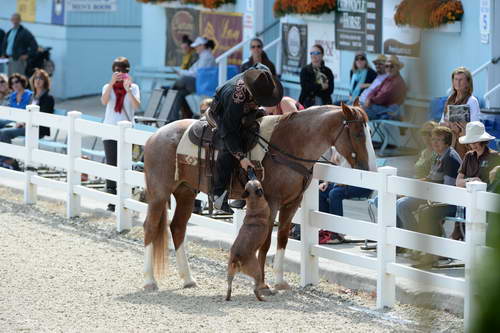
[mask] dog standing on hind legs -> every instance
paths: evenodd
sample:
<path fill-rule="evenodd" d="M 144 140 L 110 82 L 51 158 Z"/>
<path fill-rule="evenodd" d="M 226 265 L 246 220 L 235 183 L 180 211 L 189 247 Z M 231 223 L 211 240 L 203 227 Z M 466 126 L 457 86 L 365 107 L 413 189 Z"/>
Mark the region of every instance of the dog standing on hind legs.
<path fill-rule="evenodd" d="M 232 282 L 234 277 L 237 272 L 241 272 L 249 276 L 254 278 L 255 283 L 254 288 L 254 293 L 259 301 L 264 301 L 260 291 L 264 286 L 262 280 L 262 273 L 256 253 L 266 241 L 268 230 L 268 223 L 270 212 L 269 206 L 264 196 L 264 192 L 261 183 L 255 179 L 247 182 L 245 187 L 245 191 L 242 196 L 246 201 L 247 212 L 243 224 L 233 245 L 231 248 L 227 274 L 228 287 L 227 292 L 226 301 L 231 300 Z"/>

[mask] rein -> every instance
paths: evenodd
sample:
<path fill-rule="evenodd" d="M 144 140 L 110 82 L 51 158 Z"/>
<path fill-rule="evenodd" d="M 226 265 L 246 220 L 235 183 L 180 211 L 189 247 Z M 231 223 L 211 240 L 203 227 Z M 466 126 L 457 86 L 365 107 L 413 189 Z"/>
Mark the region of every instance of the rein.
<path fill-rule="evenodd" d="M 313 160 L 301 158 L 287 152 L 277 146 L 264 138 L 259 133 L 255 132 L 254 134 L 271 148 L 293 160 L 298 161 L 312 163 L 324 163 L 336 165 L 327 159 L 323 155 L 320 157 L 324 160 Z M 348 128 L 348 124 L 358 122 L 365 122 L 362 120 L 344 120 L 343 125 L 338 133 L 335 138 L 332 145 L 334 145 L 347 126 Z M 270 150 L 263 145 L 260 141 L 257 141 L 267 154 Z"/>

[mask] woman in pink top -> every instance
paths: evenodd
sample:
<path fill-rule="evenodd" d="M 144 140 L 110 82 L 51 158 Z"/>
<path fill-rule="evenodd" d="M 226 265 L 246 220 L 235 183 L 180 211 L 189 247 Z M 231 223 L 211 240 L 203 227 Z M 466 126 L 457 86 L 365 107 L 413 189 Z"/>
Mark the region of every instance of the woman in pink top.
<path fill-rule="evenodd" d="M 290 97 L 286 96 L 284 96 L 279 104 L 273 107 L 263 107 L 266 112 L 267 115 L 282 115 L 287 114 L 292 112 L 296 112 L 300 110 L 303 110 L 305 108 L 299 102 Z"/>

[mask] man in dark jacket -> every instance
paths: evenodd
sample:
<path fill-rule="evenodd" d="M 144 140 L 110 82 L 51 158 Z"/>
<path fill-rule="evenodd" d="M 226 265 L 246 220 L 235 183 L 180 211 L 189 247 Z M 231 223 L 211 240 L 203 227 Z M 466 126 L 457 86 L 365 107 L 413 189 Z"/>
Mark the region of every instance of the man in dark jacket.
<path fill-rule="evenodd" d="M 38 46 L 36 40 L 29 30 L 28 30 L 21 25 L 21 17 L 19 13 L 14 13 L 11 18 L 13 26 L 7 33 L 1 45 L 1 50 L 0 55 L 3 57 L 9 58 L 8 69 L 8 74 L 19 73 L 25 76 L 26 67 L 28 58 L 36 53 Z"/>
<path fill-rule="evenodd" d="M 275 106 L 280 102 L 283 96 L 283 89 L 280 83 L 274 79 L 267 67 L 257 63 L 256 66 L 236 76 L 218 88 L 210 112 L 216 120 L 219 133 L 224 142 L 225 149 L 219 152 L 217 159 L 214 189 L 214 206 L 218 209 L 233 213 L 227 202 L 227 188 L 230 182 L 232 172 L 239 162 L 240 166 L 245 170 L 253 166 L 250 160 L 246 156 L 245 145 L 241 136 L 243 117 L 256 111 L 259 106 Z"/>

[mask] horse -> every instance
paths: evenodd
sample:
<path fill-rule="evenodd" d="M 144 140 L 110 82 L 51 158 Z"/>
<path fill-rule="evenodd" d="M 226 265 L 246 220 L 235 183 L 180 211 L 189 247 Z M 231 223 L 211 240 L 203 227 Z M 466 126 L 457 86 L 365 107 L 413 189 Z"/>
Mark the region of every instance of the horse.
<path fill-rule="evenodd" d="M 341 105 L 314 106 L 302 111 L 281 116 L 271 136 L 269 147 L 270 151 L 266 153 L 262 163 L 266 174 L 262 182 L 264 193 L 270 207 L 270 214 L 267 237 L 258 254 L 259 264 L 262 271 L 261 278 L 262 294 L 267 295 L 273 294 L 265 281 L 264 268 L 266 256 L 270 246 L 274 222 L 279 211 L 279 223 L 277 249 L 273 268 L 275 276 L 275 290 L 288 289 L 290 285 L 283 279 L 283 261 L 292 219 L 301 202 L 303 194 L 309 184 L 313 165 L 332 145 L 355 168 L 376 171 L 375 156 L 368 125 L 368 117 L 357 102 L 353 106 Z M 160 278 L 164 271 L 166 262 L 165 254 L 167 243 L 167 209 L 170 196 L 174 196 L 177 204 L 170 226 L 177 262 L 178 272 L 182 280 L 184 288 L 196 287 L 197 284 L 191 273 L 187 259 L 184 243 L 187 224 L 192 212 L 198 183 L 175 178 L 177 167 L 182 168 L 181 164 L 176 163 L 176 150 L 183 134 L 196 119 L 184 119 L 167 124 L 161 128 L 147 140 L 144 150 L 144 168 L 148 206 L 144 227 L 145 258 L 144 263 L 144 290 L 154 290 L 158 289 L 155 272 Z M 300 167 L 308 173 L 300 172 Z"/>

